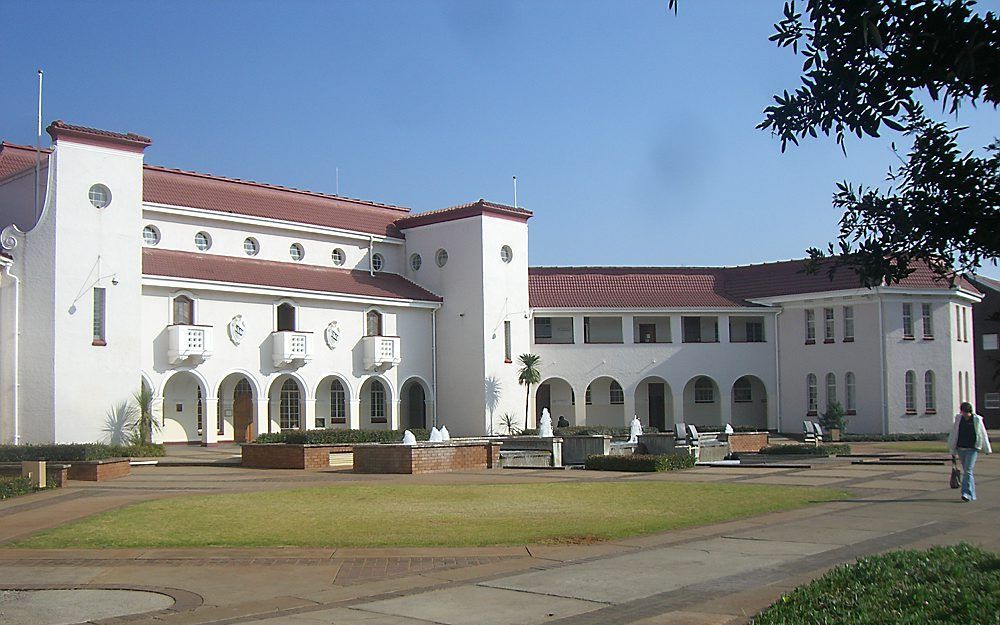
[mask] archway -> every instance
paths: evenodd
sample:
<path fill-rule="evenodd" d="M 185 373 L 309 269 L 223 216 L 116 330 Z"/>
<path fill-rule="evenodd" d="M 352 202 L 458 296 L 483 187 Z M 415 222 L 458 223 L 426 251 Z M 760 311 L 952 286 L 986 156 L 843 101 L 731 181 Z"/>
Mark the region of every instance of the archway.
<path fill-rule="evenodd" d="M 203 419 L 205 412 L 205 398 L 209 395 L 197 376 L 188 371 L 180 371 L 172 375 L 164 385 L 161 435 L 164 442 L 199 442 L 202 438 Z"/>
<path fill-rule="evenodd" d="M 269 430 L 277 429 L 278 431 L 305 429 L 305 412 L 304 399 L 306 395 L 303 385 L 296 377 L 285 374 L 275 379 L 270 386 L 268 400 Z"/>
<path fill-rule="evenodd" d="M 348 428 L 351 394 L 349 386 L 344 378 L 338 375 L 330 375 L 323 379 L 316 388 L 316 428 L 327 428 L 344 429 Z"/>
<path fill-rule="evenodd" d="M 427 429 L 427 400 L 428 392 L 421 381 L 416 378 L 411 378 L 404 383 L 400 390 L 400 429 Z"/>
<path fill-rule="evenodd" d="M 635 402 L 635 413 L 643 424 L 653 427 L 660 431 L 664 431 L 673 426 L 673 399 L 671 387 L 664 379 L 657 376 L 651 376 L 644 379 L 636 386 L 634 394 Z"/>
<path fill-rule="evenodd" d="M 548 408 L 554 426 L 558 426 L 560 416 L 572 425 L 576 425 L 575 406 L 575 395 L 572 387 L 566 380 L 556 377 L 552 377 L 541 382 L 536 389 L 535 398 L 535 419 L 541 418 L 543 408 Z"/>
<path fill-rule="evenodd" d="M 732 425 L 752 426 L 762 430 L 767 430 L 767 393 L 763 382 L 754 375 L 746 375 L 739 378 L 734 382 L 731 395 L 732 409 Z"/>
<path fill-rule="evenodd" d="M 254 384 L 249 377 L 242 373 L 231 373 L 223 378 L 219 385 L 218 394 L 219 407 L 218 416 L 218 435 L 220 441 L 248 442 L 253 440 L 256 434 L 254 426 L 254 416 L 256 393 Z"/>
<path fill-rule="evenodd" d="M 594 380 L 588 385 L 585 398 L 586 406 L 586 425 L 595 425 L 622 426 L 627 423 L 624 406 L 624 393 L 620 383 L 610 377 L 603 376 Z"/>
<path fill-rule="evenodd" d="M 393 401 L 390 392 L 391 386 L 379 377 L 369 377 L 362 386 L 360 392 L 360 428 L 389 429 L 392 422 L 392 409 Z"/>
<path fill-rule="evenodd" d="M 696 425 L 721 425 L 721 401 L 718 384 L 711 377 L 702 375 L 693 378 L 687 382 L 683 391 L 684 409 L 684 423 Z"/>

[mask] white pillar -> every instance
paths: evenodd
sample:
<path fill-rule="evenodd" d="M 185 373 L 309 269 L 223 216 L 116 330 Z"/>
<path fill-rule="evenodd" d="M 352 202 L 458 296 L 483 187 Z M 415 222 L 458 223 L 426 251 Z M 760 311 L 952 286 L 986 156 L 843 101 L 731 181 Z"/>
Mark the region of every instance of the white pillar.
<path fill-rule="evenodd" d="M 303 419 L 300 423 L 300 429 L 305 430 L 315 429 L 316 401 L 314 398 L 306 398 L 303 400 L 304 406 L 304 412 Z"/>
<path fill-rule="evenodd" d="M 679 385 L 671 384 L 671 387 L 673 399 L 673 422 L 684 421 L 685 417 L 684 390 L 684 382 Z M 673 424 L 668 422 L 667 426 L 672 428 Z M 673 389 L 680 389 L 676 391 Z"/>
<path fill-rule="evenodd" d="M 627 425 L 631 423 L 632 420 L 635 416 L 636 404 L 634 395 L 634 391 L 631 393 L 625 393 L 624 400 L 624 420 L 623 425 Z"/>
<path fill-rule="evenodd" d="M 729 384 L 728 387 L 723 387 L 720 383 L 719 388 L 720 414 L 722 424 L 732 423 L 732 384 Z"/>
<path fill-rule="evenodd" d="M 252 400 L 252 406 L 253 434 L 254 438 L 259 435 L 268 431 L 266 420 L 266 409 L 267 407 L 266 400 L 262 400 L 255 397 Z"/>
<path fill-rule="evenodd" d="M 587 424 L 586 413 L 585 388 L 583 392 L 577 392 L 574 388 L 575 398 L 576 402 L 574 406 L 575 410 L 575 421 L 572 425 L 581 426 Z"/>
<path fill-rule="evenodd" d="M 574 344 L 580 344 L 584 343 L 584 315 L 574 315 L 573 320 Z"/>
<path fill-rule="evenodd" d="M 162 443 L 162 428 L 164 425 L 164 407 L 165 399 L 162 395 L 155 395 L 152 404 L 152 418 L 160 427 L 152 427 L 151 441 L 155 443 Z"/>
<path fill-rule="evenodd" d="M 217 443 L 218 398 L 214 397 L 208 397 L 202 400 L 202 414 L 203 418 L 202 423 L 202 446 L 212 445 Z"/>
<path fill-rule="evenodd" d="M 622 322 L 623 326 L 622 330 L 623 342 L 626 346 L 635 343 L 634 334 L 635 329 L 634 322 L 634 315 L 622 315 Z M 629 421 L 631 421 L 632 416 L 629 416 Z"/>
<path fill-rule="evenodd" d="M 719 343 L 730 343 L 730 323 L 728 315 L 718 315 L 719 333 Z"/>
<path fill-rule="evenodd" d="M 348 402 L 348 425 L 349 429 L 360 429 L 361 417 L 360 413 L 361 409 L 360 400 L 352 398 Z"/>
<path fill-rule="evenodd" d="M 391 413 L 388 416 L 388 429 L 394 430 L 398 430 L 400 425 L 400 413 L 401 401 L 397 399 L 392 401 L 387 401 L 387 407 Z"/>

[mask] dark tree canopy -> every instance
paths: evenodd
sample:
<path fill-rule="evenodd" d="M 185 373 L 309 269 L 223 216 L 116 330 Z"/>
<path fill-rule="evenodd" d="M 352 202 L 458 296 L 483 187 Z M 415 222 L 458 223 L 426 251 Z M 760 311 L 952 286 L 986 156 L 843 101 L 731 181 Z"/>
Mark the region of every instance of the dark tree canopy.
<path fill-rule="evenodd" d="M 840 183 L 832 203 L 843 211 L 837 243 L 809 250 L 814 270 L 826 255 L 835 257 L 832 268 L 850 266 L 870 285 L 895 282 L 909 274 L 916 263 L 930 263 L 946 277 L 1000 257 L 1000 141 L 984 147 L 985 155 L 961 152 L 956 138 L 961 130 L 929 118 L 919 100 L 927 97 L 940 104 L 944 113 L 958 115 L 962 104 L 996 106 L 1000 103 L 1000 19 L 991 12 L 977 13 L 974 0 L 808 0 L 805 13 L 797 12 L 794 1 L 785 4 L 783 19 L 777 23 L 771 41 L 805 57 L 800 88 L 776 96 L 759 127 L 780 137 L 782 150 L 808 136 L 833 135 L 843 149 L 846 134 L 877 137 L 884 126 L 914 141 L 898 168 L 889 170 L 887 190 Z"/>

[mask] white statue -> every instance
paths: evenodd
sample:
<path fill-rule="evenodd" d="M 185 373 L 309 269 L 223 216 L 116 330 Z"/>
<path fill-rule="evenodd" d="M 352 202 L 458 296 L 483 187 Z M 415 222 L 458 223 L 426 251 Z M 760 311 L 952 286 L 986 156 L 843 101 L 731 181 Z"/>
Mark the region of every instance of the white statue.
<path fill-rule="evenodd" d="M 448 441 L 451 439 L 450 434 L 446 426 L 442 426 L 439 431 L 442 441 Z"/>
<path fill-rule="evenodd" d="M 553 430 L 551 417 L 547 408 L 543 408 L 542 414 L 539 420 L 538 437 L 553 437 Z"/>
<path fill-rule="evenodd" d="M 429 442 L 442 442 L 443 440 L 441 432 L 436 427 L 432 427 L 430 431 L 429 438 Z"/>
<path fill-rule="evenodd" d="M 643 429 L 641 423 L 639 419 L 636 414 L 630 424 L 630 436 L 627 444 L 638 444 L 638 436 L 643 433 Z"/>
<path fill-rule="evenodd" d="M 409 430 L 405 430 L 403 437 L 402 444 L 412 446 L 416 446 L 416 439 L 413 433 Z"/>

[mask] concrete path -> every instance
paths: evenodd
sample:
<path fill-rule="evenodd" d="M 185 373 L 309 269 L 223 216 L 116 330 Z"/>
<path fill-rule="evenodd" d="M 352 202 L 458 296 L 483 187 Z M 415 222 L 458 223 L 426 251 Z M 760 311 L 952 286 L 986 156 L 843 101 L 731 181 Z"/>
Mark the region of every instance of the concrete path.
<path fill-rule="evenodd" d="M 179 625 L 238 623 L 310 625 L 321 623 L 411 625 L 438 623 L 453 625 L 558 623 L 567 625 L 637 623 L 712 625 L 742 623 L 791 589 L 840 564 L 871 553 L 964 541 L 1000 551 L 1000 458 L 981 456 L 976 468 L 979 502 L 963 503 L 947 485 L 948 466 L 857 465 L 846 459 L 810 461 L 812 468 L 700 468 L 672 474 L 598 474 L 581 471 L 509 471 L 420 476 L 357 476 L 344 472 L 259 471 L 222 467 L 145 467 L 116 482 L 70 488 L 0 503 L 0 544 L 65 521 L 140 500 L 201 492 L 238 492 L 352 482 L 419 483 L 527 482 L 550 480 L 692 481 L 837 486 L 857 493 L 854 499 L 726 523 L 592 545 L 454 549 L 290 549 L 0 550 L 0 588 L 130 588 L 164 593 L 177 601 L 171 610 L 106 620 L 101 623 L 175 623 Z"/>

